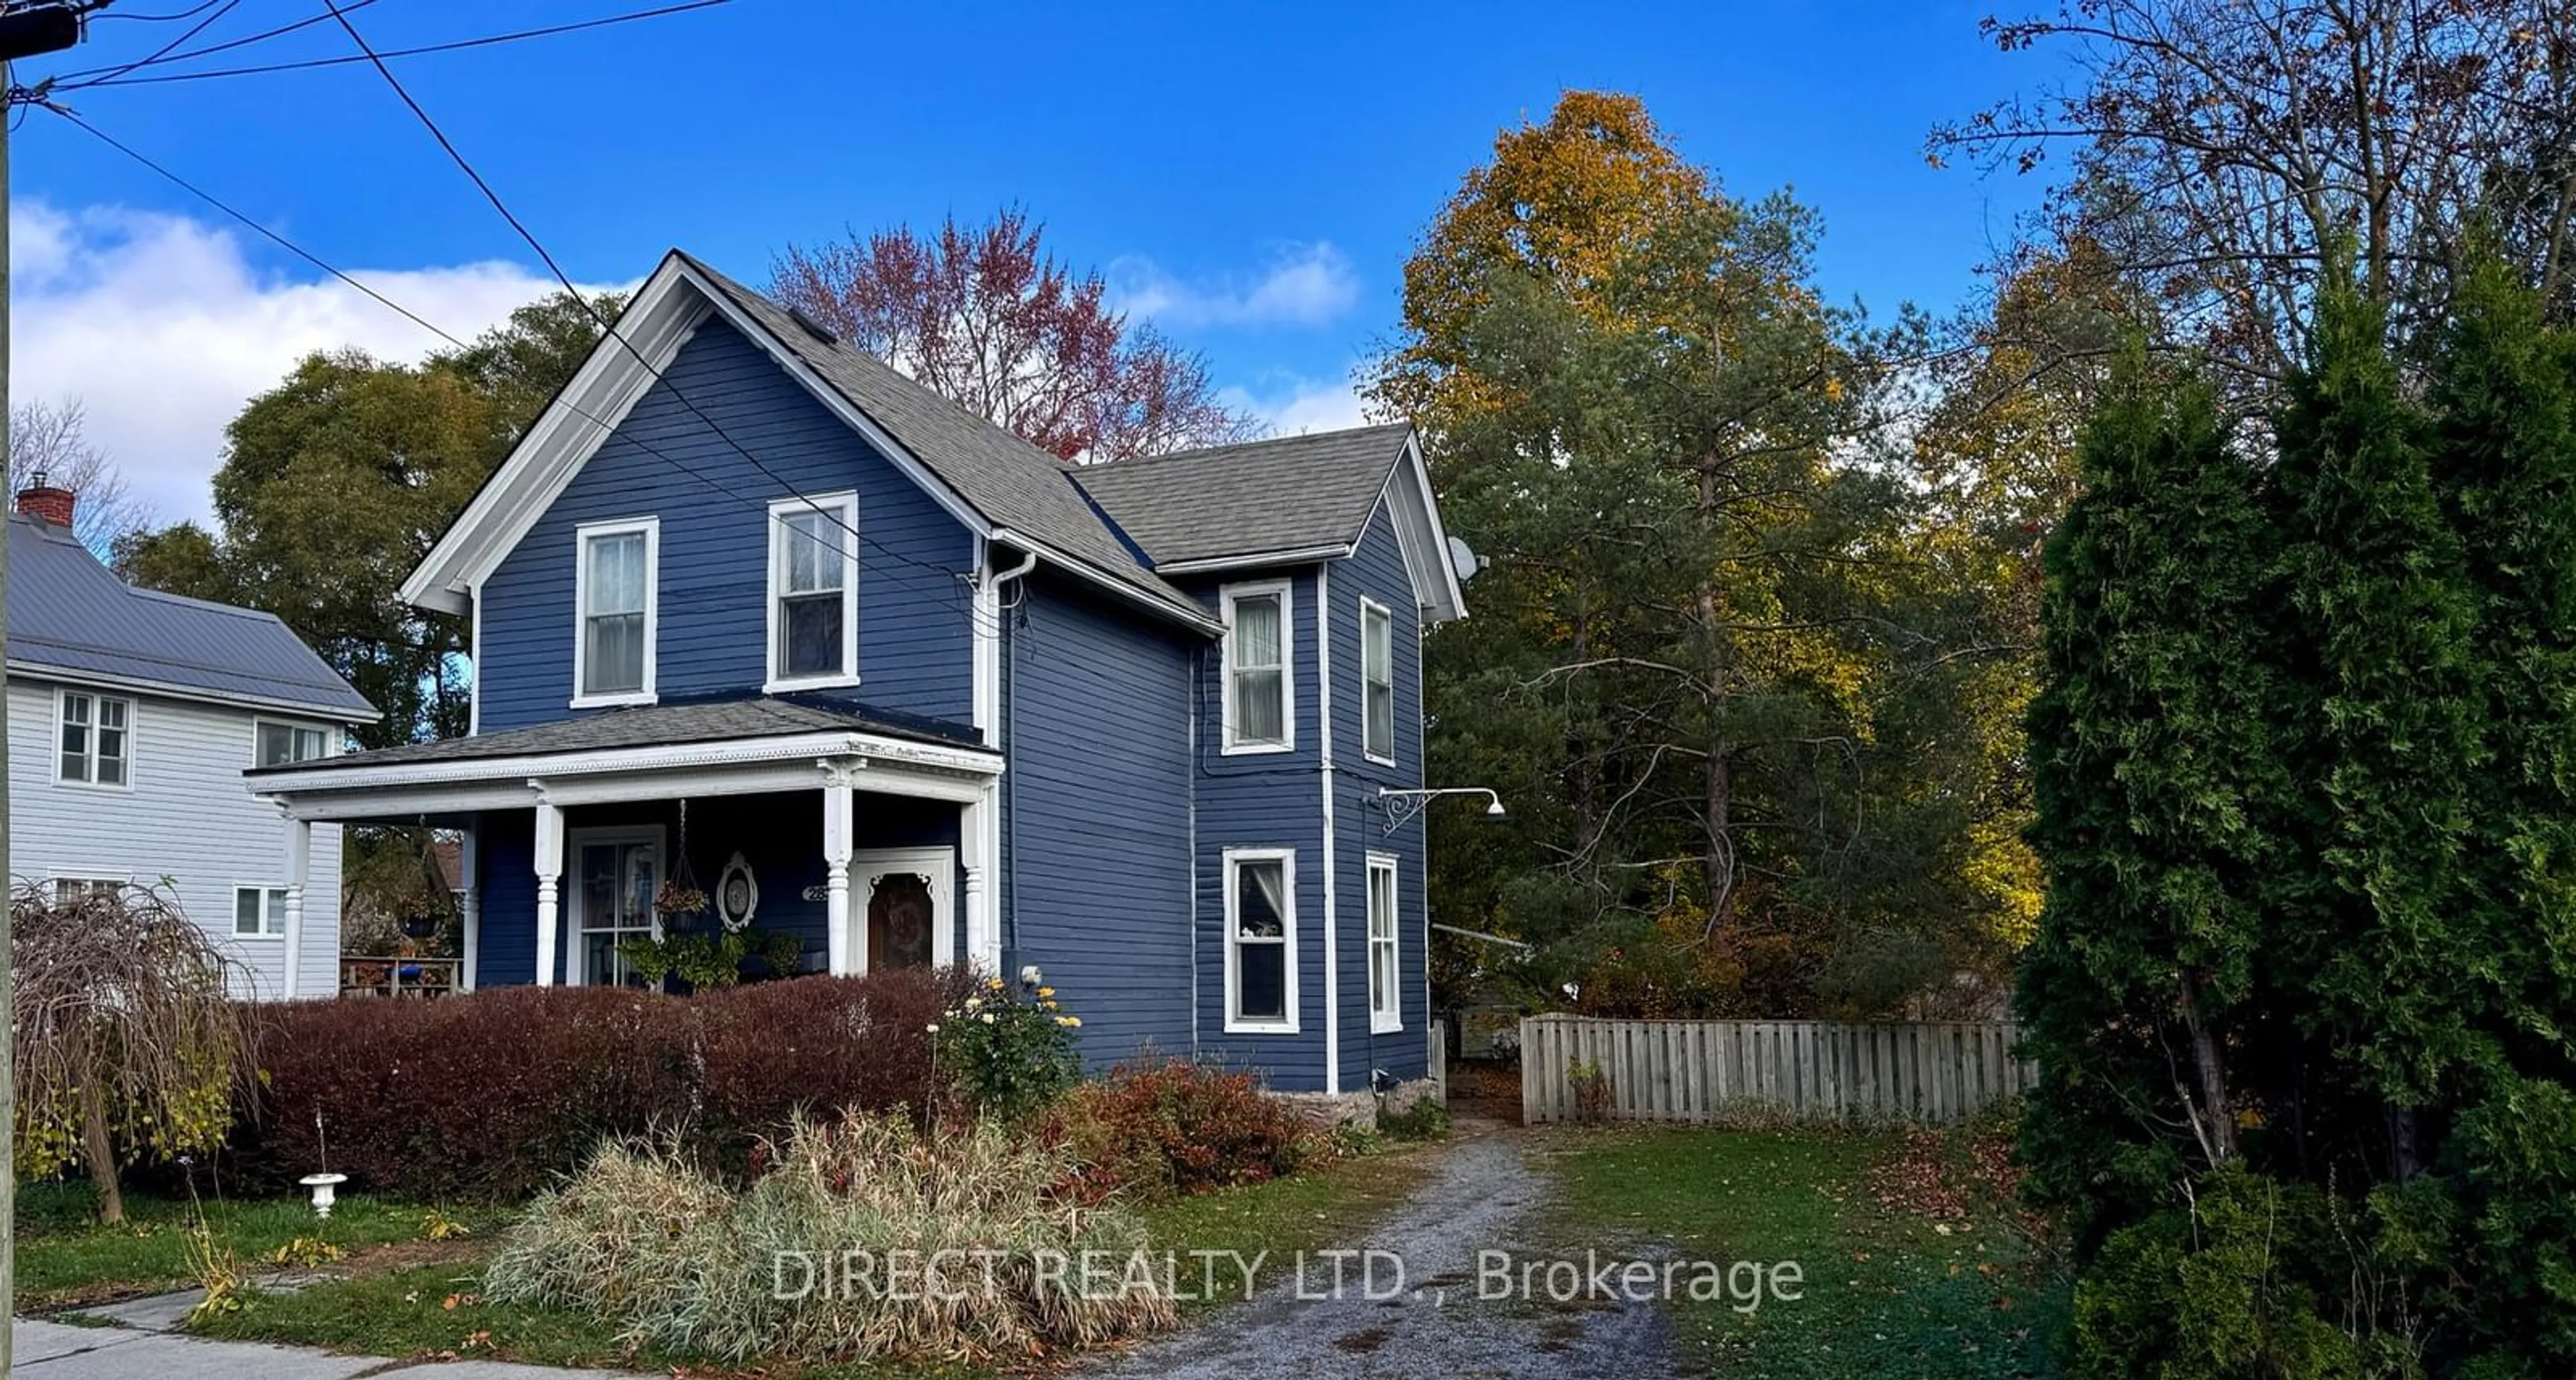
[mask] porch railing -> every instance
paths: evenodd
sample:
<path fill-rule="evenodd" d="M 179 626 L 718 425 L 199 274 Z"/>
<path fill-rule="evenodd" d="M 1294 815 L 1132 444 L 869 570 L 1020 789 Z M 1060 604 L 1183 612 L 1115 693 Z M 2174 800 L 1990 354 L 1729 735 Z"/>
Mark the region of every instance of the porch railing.
<path fill-rule="evenodd" d="M 458 991 L 462 960 L 452 958 L 380 956 L 342 956 L 340 967 L 340 996 L 345 997 L 439 997 Z"/>

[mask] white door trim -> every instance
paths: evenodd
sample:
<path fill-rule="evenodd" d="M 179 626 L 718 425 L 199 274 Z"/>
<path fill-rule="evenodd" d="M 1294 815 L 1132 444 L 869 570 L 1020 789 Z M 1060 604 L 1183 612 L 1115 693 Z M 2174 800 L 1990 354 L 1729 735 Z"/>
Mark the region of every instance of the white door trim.
<path fill-rule="evenodd" d="M 852 850 L 849 865 L 850 904 L 848 954 L 866 954 L 866 963 L 872 967 L 877 957 L 863 948 L 861 928 L 866 925 L 876 880 L 888 874 L 909 873 L 928 876 L 934 912 L 932 964 L 943 968 L 957 961 L 954 931 L 959 917 L 955 901 L 956 850 L 948 845 L 899 848 Z"/>

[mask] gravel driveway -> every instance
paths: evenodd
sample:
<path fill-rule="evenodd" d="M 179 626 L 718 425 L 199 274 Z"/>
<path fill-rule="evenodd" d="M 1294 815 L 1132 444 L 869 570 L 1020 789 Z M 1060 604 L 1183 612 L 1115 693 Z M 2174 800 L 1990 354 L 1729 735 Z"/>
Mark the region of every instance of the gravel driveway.
<path fill-rule="evenodd" d="M 1305 1377 L 1404 1377 L 1408 1380 L 1546 1380 L 1671 1375 L 1670 1323 L 1659 1305 L 1621 1301 L 1480 1299 L 1479 1251 L 1500 1249 L 1524 1260 L 1556 1260 L 1569 1255 L 1562 1242 L 1550 1241 L 1543 1213 L 1549 1188 L 1524 1162 L 1525 1133 L 1493 1123 L 1462 1121 L 1451 1143 L 1434 1154 L 1426 1179 L 1406 1205 L 1349 1248 L 1379 1248 L 1401 1256 L 1407 1288 L 1394 1298 L 1366 1298 L 1357 1261 L 1351 1262 L 1339 1297 L 1301 1298 L 1285 1262 L 1271 1262 L 1261 1276 L 1274 1283 L 1248 1302 L 1203 1315 L 1182 1332 L 1108 1359 L 1084 1374 L 1101 1377 L 1171 1377 L 1201 1380 L 1301 1380 Z M 1312 1260 L 1303 1293 L 1332 1296 L 1332 1265 Z"/>

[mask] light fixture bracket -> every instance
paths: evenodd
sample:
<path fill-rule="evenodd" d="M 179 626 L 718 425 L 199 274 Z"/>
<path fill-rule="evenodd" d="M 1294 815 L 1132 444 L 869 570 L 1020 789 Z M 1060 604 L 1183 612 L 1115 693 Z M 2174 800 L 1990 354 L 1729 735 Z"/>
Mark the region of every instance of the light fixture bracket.
<path fill-rule="evenodd" d="M 1488 815 L 1498 816 L 1504 813 L 1498 794 L 1490 788 L 1472 787 L 1401 789 L 1381 787 L 1378 792 L 1379 805 L 1386 815 L 1382 835 L 1390 835 L 1422 813 L 1433 800 L 1446 796 L 1478 795 L 1489 800 Z"/>

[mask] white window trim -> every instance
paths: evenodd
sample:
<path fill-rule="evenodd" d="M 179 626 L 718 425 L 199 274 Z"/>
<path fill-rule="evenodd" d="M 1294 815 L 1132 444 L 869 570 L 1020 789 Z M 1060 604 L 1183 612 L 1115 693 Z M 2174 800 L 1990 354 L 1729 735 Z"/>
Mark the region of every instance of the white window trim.
<path fill-rule="evenodd" d="M 1296 910 L 1298 883 L 1294 848 L 1228 848 L 1223 851 L 1222 881 L 1224 888 L 1224 1031 L 1229 1034 L 1296 1034 L 1299 1030 L 1300 1000 L 1298 936 Z M 1244 1020 L 1237 1018 L 1240 976 L 1238 958 L 1239 896 L 1237 871 L 1242 862 L 1279 862 L 1281 866 L 1284 904 L 1282 943 L 1285 952 L 1283 1006 L 1286 1015 L 1283 1021 Z"/>
<path fill-rule="evenodd" d="M 277 716 L 255 716 L 253 720 L 253 764 L 255 768 L 262 765 L 259 761 L 259 744 L 261 729 L 266 726 L 277 725 L 299 730 L 313 730 L 323 734 L 323 750 L 319 758 L 306 760 L 320 760 L 339 755 L 341 747 L 339 731 L 332 725 L 317 721 L 296 719 Z M 300 762 L 279 765 L 301 765 Z"/>
<path fill-rule="evenodd" d="M 574 709 L 654 704 L 657 700 L 656 687 L 658 636 L 658 516 L 583 523 L 575 528 L 575 578 L 573 604 L 574 624 L 572 697 L 568 706 Z M 588 545 L 592 538 L 640 532 L 644 535 L 646 576 L 643 621 L 642 684 L 638 691 L 591 695 L 582 693 L 586 674 Z"/>
<path fill-rule="evenodd" d="M 1390 709 L 1390 738 L 1395 738 L 1394 691 L 1396 680 L 1393 633 L 1394 627 L 1391 609 L 1363 594 L 1357 599 L 1360 608 L 1359 629 L 1359 667 L 1362 693 L 1359 698 L 1361 737 L 1364 757 L 1370 762 L 1391 767 L 1397 765 L 1396 744 L 1390 740 L 1383 754 L 1369 749 L 1368 619 L 1372 613 L 1385 619 L 1388 627 L 1387 675 Z"/>
<path fill-rule="evenodd" d="M 593 844 L 649 843 L 654 845 L 658 871 L 657 884 L 668 881 L 673 864 L 664 827 L 625 825 L 565 830 L 562 894 L 558 904 L 565 942 L 562 947 L 564 986 L 586 986 L 582 966 L 586 917 L 582 913 L 581 890 L 577 868 L 582 847 Z M 661 916 L 648 906 L 650 937 L 659 940 L 665 936 Z"/>
<path fill-rule="evenodd" d="M 231 892 L 231 905 L 226 928 L 227 936 L 233 940 L 262 943 L 283 943 L 286 937 L 286 884 L 271 882 L 235 882 Z M 267 925 L 269 892 L 277 893 L 279 928 L 274 932 L 243 933 L 238 927 L 238 904 L 240 892 L 257 890 L 261 895 L 261 924 Z"/>
<path fill-rule="evenodd" d="M 1373 977 L 1374 949 L 1383 941 L 1390 950 L 1387 992 L 1395 1005 L 1391 1012 L 1377 1009 L 1375 985 L 1370 984 L 1370 1027 L 1372 1034 L 1398 1033 L 1404 1029 L 1402 1015 L 1401 937 L 1402 933 L 1400 868 L 1397 856 L 1373 851 L 1366 854 L 1364 911 L 1371 912 L 1364 917 L 1367 971 Z M 1378 936 L 1373 912 L 1378 892 L 1374 877 L 1382 872 L 1388 876 L 1387 894 L 1394 911 L 1388 918 L 1388 937 L 1382 941 Z"/>
<path fill-rule="evenodd" d="M 1295 649 L 1296 640 L 1292 581 L 1281 579 L 1225 585 L 1220 588 L 1221 617 L 1226 628 L 1219 645 L 1222 725 L 1220 755 L 1227 756 L 1286 753 L 1294 751 L 1296 738 Z M 1279 598 L 1281 653 L 1282 739 L 1277 742 L 1238 743 L 1235 667 L 1232 652 L 1235 604 L 1240 598 L 1273 596 Z"/>
<path fill-rule="evenodd" d="M 856 687 L 861 681 L 858 672 L 858 618 L 857 597 L 859 573 L 857 492 L 843 492 L 777 499 L 768 504 L 765 619 L 764 692 Z M 836 532 L 843 546 L 843 579 L 842 586 L 843 640 L 841 673 L 791 677 L 780 674 L 779 617 L 787 517 L 817 509 L 835 510 L 847 529 Z"/>
<path fill-rule="evenodd" d="M 136 734 L 140 705 L 135 697 L 82 688 L 57 687 L 48 743 L 51 760 L 50 774 L 55 784 L 96 791 L 130 792 L 134 789 Z M 89 744 L 90 780 L 62 775 L 62 732 L 66 698 L 77 694 L 92 701 Z M 116 783 L 101 783 L 96 780 L 100 706 L 111 700 L 125 704 L 124 745 L 124 780 Z"/>

